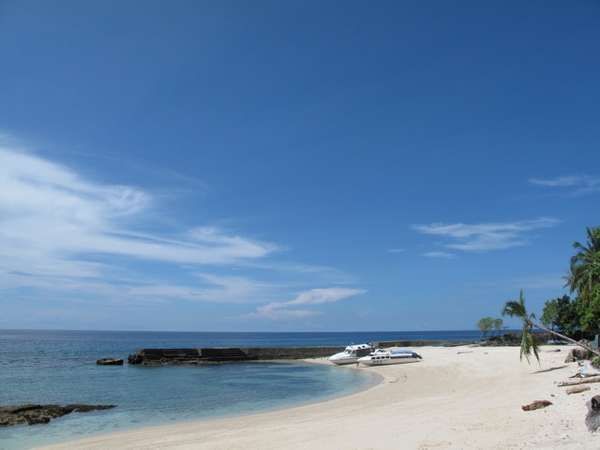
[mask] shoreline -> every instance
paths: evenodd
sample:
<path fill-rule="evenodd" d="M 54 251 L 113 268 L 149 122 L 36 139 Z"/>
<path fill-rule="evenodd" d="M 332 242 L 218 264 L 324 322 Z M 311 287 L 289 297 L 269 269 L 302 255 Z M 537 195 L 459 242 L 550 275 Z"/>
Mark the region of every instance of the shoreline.
<path fill-rule="evenodd" d="M 552 448 L 585 449 L 600 448 L 600 435 L 590 434 L 585 427 L 586 400 L 600 391 L 600 386 L 591 385 L 591 392 L 569 396 L 555 384 L 576 372 L 576 363 L 563 364 L 569 346 L 542 346 L 541 365 L 519 363 L 519 349 L 515 347 L 468 347 L 420 347 L 424 360 L 418 363 L 363 368 L 347 367 L 339 370 L 367 370 L 382 377 L 377 384 L 355 393 L 303 405 L 233 417 L 208 419 L 149 427 L 101 435 L 44 447 L 50 449 L 152 448 L 195 449 L 274 449 L 417 448 L 421 449 L 456 448 Z M 520 405 L 547 398 L 555 404 L 539 411 L 523 412 Z M 311 363 L 322 364 L 323 360 L 312 360 Z M 548 352 L 558 347 L 560 352 Z"/>
<path fill-rule="evenodd" d="M 372 389 L 384 382 L 386 378 L 379 374 L 371 372 L 364 375 L 370 379 L 355 390 L 342 391 L 326 396 L 319 397 L 297 402 L 292 401 L 288 404 L 280 405 L 256 411 L 234 412 L 221 415 L 179 420 L 152 424 L 133 426 L 109 433 L 104 432 L 91 434 L 84 438 L 65 440 L 33 447 L 37 449 L 63 448 L 72 448 L 81 441 L 86 441 L 90 439 L 98 439 L 138 432 L 159 432 L 163 427 L 192 425 L 200 423 L 207 423 L 268 414 L 330 402 L 342 398 L 350 397 Z M 345 366 L 334 366 L 324 357 L 317 358 L 265 360 L 258 360 L 243 362 L 211 363 L 215 364 L 279 364 L 294 365 L 299 364 L 323 366 L 328 364 L 335 370 L 345 370 L 360 371 L 367 368 L 358 368 L 354 364 Z"/>

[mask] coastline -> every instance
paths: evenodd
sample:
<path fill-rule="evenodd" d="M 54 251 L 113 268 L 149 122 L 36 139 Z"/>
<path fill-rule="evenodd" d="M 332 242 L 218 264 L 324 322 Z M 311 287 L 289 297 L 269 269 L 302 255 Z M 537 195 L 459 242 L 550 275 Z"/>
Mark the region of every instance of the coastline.
<path fill-rule="evenodd" d="M 543 346 L 542 365 L 519 363 L 519 349 L 515 347 L 468 347 L 422 347 L 418 349 L 425 359 L 420 363 L 356 369 L 351 367 L 339 370 L 368 370 L 382 377 L 379 383 L 357 393 L 313 403 L 262 413 L 149 427 L 97 436 L 44 447 L 48 449 L 153 448 L 267 449 L 394 448 L 487 448 L 494 449 L 517 448 L 600 448 L 600 435 L 590 434 L 585 428 L 584 419 L 586 411 L 585 400 L 600 391 L 594 384 L 587 393 L 569 396 L 555 384 L 576 372 L 576 364 L 563 364 L 568 347 Z M 523 413 L 521 405 L 540 399 L 550 399 L 554 404 L 542 410 Z M 559 347 L 561 352 L 547 352 Z"/>
<path fill-rule="evenodd" d="M 348 397 L 371 389 L 384 381 L 384 377 L 375 373 L 364 373 L 360 375 L 361 380 L 356 383 L 342 377 L 347 382 L 338 386 L 346 386 L 331 393 L 314 395 L 302 400 L 291 399 L 280 404 L 264 406 L 253 410 L 246 410 L 224 413 L 218 413 L 211 416 L 189 417 L 177 420 L 165 420 L 127 426 L 111 432 L 102 431 L 85 434 L 86 438 L 76 437 L 37 443 L 26 448 L 51 448 L 64 446 L 68 448 L 83 439 L 92 439 L 141 431 L 152 430 L 158 430 L 166 426 L 191 424 L 220 421 L 271 413 L 276 413 L 280 411 L 332 401 L 339 398 Z M 207 363 L 213 367 L 223 365 L 229 368 L 234 367 L 239 364 L 252 365 L 282 365 L 290 367 L 315 366 L 329 366 L 325 372 L 341 370 L 355 372 L 361 371 L 353 365 L 337 367 L 331 364 L 325 356 L 320 358 L 261 360 L 246 362 Z M 142 368 L 141 371 L 153 370 L 151 368 Z M 46 426 L 52 427 L 55 423 Z M 328 376 L 324 372 L 322 376 Z M 0 445 L 0 449 L 5 448 Z"/>

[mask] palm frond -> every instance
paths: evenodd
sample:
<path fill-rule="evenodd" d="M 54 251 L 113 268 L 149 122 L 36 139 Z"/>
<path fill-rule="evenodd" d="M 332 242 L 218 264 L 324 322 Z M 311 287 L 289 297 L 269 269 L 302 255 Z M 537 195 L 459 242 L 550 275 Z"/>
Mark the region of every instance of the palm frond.
<path fill-rule="evenodd" d="M 519 299 L 517 300 L 507 301 L 502 311 L 502 315 L 507 316 L 520 318 L 524 320 L 528 320 L 528 314 L 525 305 L 524 300 L 523 291 L 521 290 Z"/>
<path fill-rule="evenodd" d="M 530 356 L 533 352 L 533 354 L 538 362 L 540 361 L 539 356 L 539 350 L 537 341 L 532 331 L 531 325 L 528 323 L 523 326 L 522 333 L 521 345 L 520 350 L 520 359 L 521 361 L 524 355 L 528 363 L 530 363 Z"/>

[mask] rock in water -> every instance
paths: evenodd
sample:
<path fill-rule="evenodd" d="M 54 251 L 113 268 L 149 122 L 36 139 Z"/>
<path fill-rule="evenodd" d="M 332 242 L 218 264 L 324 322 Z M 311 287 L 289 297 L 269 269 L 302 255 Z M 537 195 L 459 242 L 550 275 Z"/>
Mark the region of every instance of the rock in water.
<path fill-rule="evenodd" d="M 26 405 L 4 406 L 0 406 L 0 426 L 5 426 L 25 424 L 31 425 L 36 424 L 47 423 L 51 420 L 74 412 L 85 412 L 109 409 L 116 407 L 116 405 L 88 405 L 84 404 L 56 405 L 51 404 L 47 405 L 25 404 Z"/>
<path fill-rule="evenodd" d="M 586 425 L 589 431 L 593 432 L 597 431 L 600 427 L 600 395 L 596 395 L 589 400 L 586 404 L 588 411 L 585 420 Z"/>
<path fill-rule="evenodd" d="M 107 358 L 103 358 L 96 361 L 97 366 L 98 365 L 123 365 L 124 361 L 123 359 Z"/>
<path fill-rule="evenodd" d="M 530 411 L 540 409 L 552 405 L 552 402 L 551 402 L 547 400 L 537 400 L 527 405 L 523 405 L 522 408 L 523 411 Z"/>

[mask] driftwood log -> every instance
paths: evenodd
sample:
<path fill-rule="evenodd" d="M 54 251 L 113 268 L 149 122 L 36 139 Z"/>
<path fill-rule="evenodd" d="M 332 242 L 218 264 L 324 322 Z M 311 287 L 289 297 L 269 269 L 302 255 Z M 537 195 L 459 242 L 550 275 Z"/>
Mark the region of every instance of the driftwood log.
<path fill-rule="evenodd" d="M 598 377 L 593 377 L 577 380 L 560 382 L 558 385 L 560 387 L 570 386 L 574 386 L 584 384 L 596 383 L 600 382 L 600 376 Z"/>
<path fill-rule="evenodd" d="M 522 407 L 521 407 L 523 411 L 530 411 L 540 409 L 552 405 L 552 402 L 551 402 L 547 400 L 537 400 L 527 405 L 522 405 Z"/>
<path fill-rule="evenodd" d="M 591 389 L 589 386 L 574 386 L 567 389 L 566 392 L 569 395 L 583 392 L 587 391 Z"/>

